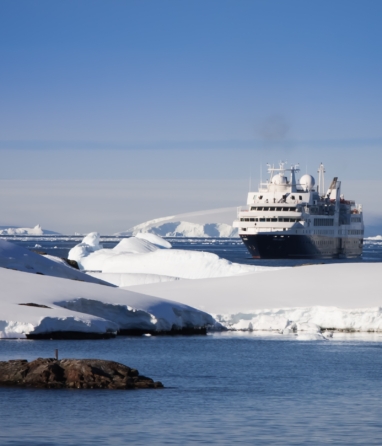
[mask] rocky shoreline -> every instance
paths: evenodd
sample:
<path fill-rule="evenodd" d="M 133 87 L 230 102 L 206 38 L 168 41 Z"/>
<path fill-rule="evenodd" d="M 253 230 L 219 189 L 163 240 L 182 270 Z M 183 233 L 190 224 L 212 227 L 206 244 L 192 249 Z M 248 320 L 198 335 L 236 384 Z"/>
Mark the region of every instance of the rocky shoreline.
<path fill-rule="evenodd" d="M 140 375 L 137 370 L 113 361 L 94 359 L 64 359 L 60 360 L 51 358 L 39 358 L 30 362 L 24 359 L 5 361 L 0 361 L 0 386 L 11 386 L 56 389 L 61 389 L 65 388 L 74 389 L 121 389 L 125 390 L 136 389 L 148 389 L 163 388 L 162 382 L 155 382 L 150 378 Z"/>

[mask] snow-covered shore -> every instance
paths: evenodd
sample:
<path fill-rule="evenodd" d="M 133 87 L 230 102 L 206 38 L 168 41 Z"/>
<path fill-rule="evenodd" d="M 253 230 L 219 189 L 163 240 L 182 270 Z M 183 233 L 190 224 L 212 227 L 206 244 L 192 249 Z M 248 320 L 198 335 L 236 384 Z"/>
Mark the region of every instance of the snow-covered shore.
<path fill-rule="evenodd" d="M 186 330 L 195 330 L 212 325 L 219 326 L 212 317 L 206 313 L 186 305 L 155 297 L 142 295 L 128 290 L 117 289 L 111 284 L 70 267 L 63 260 L 49 256 L 44 257 L 4 240 L 0 240 L 0 338 L 19 338 L 57 333 L 68 333 L 101 335 L 108 335 L 118 332 L 154 333 Z M 148 241 L 136 239 L 139 246 L 144 248 L 151 245 Z M 153 235 L 152 239 L 160 245 L 168 243 L 157 239 Z M 138 283 L 148 282 L 141 279 Z"/>
<path fill-rule="evenodd" d="M 210 315 L 186 305 L 163 299 L 105 286 L 53 277 L 32 274 L 0 268 L 1 297 L 0 308 L 0 338 L 24 338 L 28 335 L 45 334 L 55 332 L 68 332 L 106 334 L 121 331 L 158 332 L 184 328 L 203 327 L 210 325 L 215 325 L 215 321 Z M 34 304 L 34 306 L 27 306 L 22 304 Z"/>
<path fill-rule="evenodd" d="M 148 294 L 178 300 L 213 314 L 226 328 L 237 330 L 248 330 L 309 331 L 318 332 L 325 329 L 356 331 L 382 331 L 382 300 L 379 279 L 382 273 L 382 263 L 343 263 L 286 268 L 270 271 L 231 277 L 202 279 L 197 281 L 162 283 L 136 286 L 130 289 Z"/>

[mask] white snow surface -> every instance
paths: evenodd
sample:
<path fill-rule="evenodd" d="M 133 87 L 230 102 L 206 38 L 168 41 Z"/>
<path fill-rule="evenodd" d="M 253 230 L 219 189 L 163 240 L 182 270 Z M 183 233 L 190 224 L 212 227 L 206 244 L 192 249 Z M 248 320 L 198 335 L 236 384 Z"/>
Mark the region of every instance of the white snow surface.
<path fill-rule="evenodd" d="M 378 241 L 382 241 L 382 235 L 378 235 L 373 237 L 368 237 L 363 240 Z"/>
<path fill-rule="evenodd" d="M 54 277 L 36 275 L 0 268 L 0 338 L 22 338 L 31 333 L 43 333 L 55 331 L 71 331 L 97 333 L 114 332 L 120 329 L 138 329 L 152 331 L 170 330 L 174 326 L 178 328 L 187 327 L 198 327 L 216 323 L 214 319 L 208 314 L 183 304 L 130 291 L 95 284 L 78 282 Z M 50 307 L 46 308 L 19 305 L 21 303 L 32 303 Z"/>
<path fill-rule="evenodd" d="M 114 254 L 115 253 L 143 254 L 156 251 L 161 249 L 156 245 L 147 240 L 135 237 L 131 237 L 122 240 L 112 249 Z M 105 251 L 110 251 L 108 250 L 102 250 Z"/>
<path fill-rule="evenodd" d="M 236 216 L 236 208 L 222 208 L 195 212 L 160 218 L 148 221 L 135 226 L 126 231 L 119 233 L 115 235 L 132 235 L 136 236 L 142 232 L 155 234 L 159 236 L 178 237 L 237 237 L 238 233 L 237 228 L 233 228 L 232 224 Z"/>
<path fill-rule="evenodd" d="M 91 276 L 107 282 L 121 288 L 122 287 L 129 287 L 138 285 L 179 280 L 181 280 L 177 277 L 169 276 L 153 274 L 133 273 L 106 273 L 88 272 L 87 274 Z"/>
<path fill-rule="evenodd" d="M 59 234 L 56 232 L 43 229 L 42 228 L 39 224 L 32 228 L 12 227 L 0 227 L 0 235 L 40 235 L 55 234 Z"/>
<path fill-rule="evenodd" d="M 265 270 L 269 268 L 232 263 L 211 253 L 186 250 L 162 249 L 146 240 L 134 237 L 122 240 L 114 249 L 98 249 L 95 244 L 90 247 L 84 241 L 69 252 L 69 259 L 76 260 L 81 269 L 94 272 L 127 274 L 149 274 L 187 279 L 194 279 L 229 276 Z"/>
<path fill-rule="evenodd" d="M 136 286 L 130 289 L 159 297 L 174 299 L 215 315 L 216 319 L 228 328 L 236 330 L 277 330 L 284 333 L 301 332 L 314 334 L 326 329 L 365 331 L 382 331 L 382 298 L 380 290 L 380 278 L 382 274 L 382 263 L 343 263 L 284 268 L 251 274 L 229 277 L 204 279 L 196 281 L 180 281 Z"/>
<path fill-rule="evenodd" d="M 169 249 L 173 247 L 172 246 L 169 242 L 155 234 L 141 232 L 136 234 L 136 238 L 144 239 L 157 246 L 161 248 L 165 248 Z"/>
<path fill-rule="evenodd" d="M 66 264 L 62 259 L 51 256 L 42 256 L 15 244 L 4 240 L 0 240 L 0 267 L 36 274 L 40 274 L 57 277 L 87 282 L 109 285 L 109 284 L 99 279 L 91 277 Z"/>

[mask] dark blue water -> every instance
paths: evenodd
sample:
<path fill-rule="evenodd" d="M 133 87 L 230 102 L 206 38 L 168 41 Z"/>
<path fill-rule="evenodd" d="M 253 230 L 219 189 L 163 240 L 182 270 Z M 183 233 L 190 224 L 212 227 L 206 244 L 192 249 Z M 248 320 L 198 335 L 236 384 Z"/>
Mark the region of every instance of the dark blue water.
<path fill-rule="evenodd" d="M 127 444 L 142 445 L 217 444 L 221 445 L 244 444 L 300 445 L 307 444 L 382 444 L 381 400 L 382 344 L 376 336 L 370 337 L 374 342 L 360 341 L 301 342 L 259 337 L 253 335 L 214 335 L 203 337 L 164 337 L 120 338 L 104 341 L 0 341 L 0 359 L 50 357 L 57 347 L 62 357 L 95 357 L 115 360 L 137 368 L 141 373 L 163 382 L 166 389 L 135 391 L 0 389 L 0 443 L 17 445 L 42 444 L 107 444 L 118 445 Z"/>

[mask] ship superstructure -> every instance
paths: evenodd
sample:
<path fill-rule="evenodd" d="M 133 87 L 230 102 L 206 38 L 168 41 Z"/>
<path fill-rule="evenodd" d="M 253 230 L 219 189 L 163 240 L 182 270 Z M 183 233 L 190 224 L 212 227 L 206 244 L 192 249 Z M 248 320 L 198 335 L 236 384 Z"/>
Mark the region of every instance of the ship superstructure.
<path fill-rule="evenodd" d="M 319 178 L 319 183 L 316 188 L 314 176 L 305 174 L 297 181 L 296 176 L 300 169 L 297 165 L 286 169 L 285 163 L 280 163 L 279 167 L 268 166 L 270 178 L 266 183 L 260 183 L 258 192 L 248 192 L 247 206 L 238 209 L 238 217 L 233 226 L 238 228 L 239 235 L 254 258 L 320 258 L 357 257 L 362 254 L 364 229 L 362 206 L 350 200 L 346 200 L 341 193 L 341 183 L 336 176 L 325 193 L 324 190 L 324 179 L 325 167 L 321 164 L 318 170 Z"/>

